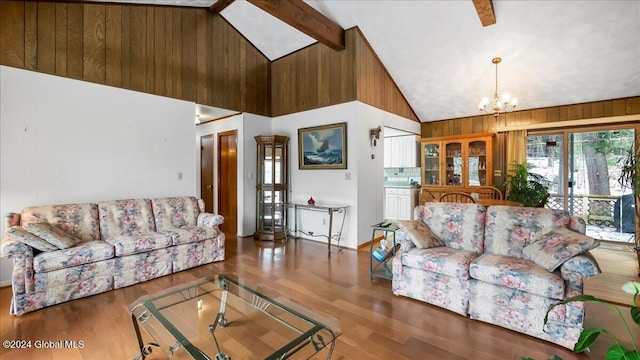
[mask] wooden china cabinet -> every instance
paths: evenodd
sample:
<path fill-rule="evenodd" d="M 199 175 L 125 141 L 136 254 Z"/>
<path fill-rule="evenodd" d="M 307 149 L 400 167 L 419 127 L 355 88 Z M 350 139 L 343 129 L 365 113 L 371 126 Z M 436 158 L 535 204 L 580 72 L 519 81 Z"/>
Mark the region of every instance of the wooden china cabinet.
<path fill-rule="evenodd" d="M 421 169 L 422 185 L 434 194 L 438 198 L 444 192 L 459 191 L 471 193 L 475 186 L 493 186 L 493 133 L 483 133 L 460 136 L 455 136 L 423 138 L 421 142 Z"/>
<path fill-rule="evenodd" d="M 256 199 L 256 231 L 253 237 L 258 240 L 274 240 L 286 238 L 286 209 L 288 190 L 288 146 L 289 138 L 285 136 L 273 135 L 255 136 L 257 144 Z"/>

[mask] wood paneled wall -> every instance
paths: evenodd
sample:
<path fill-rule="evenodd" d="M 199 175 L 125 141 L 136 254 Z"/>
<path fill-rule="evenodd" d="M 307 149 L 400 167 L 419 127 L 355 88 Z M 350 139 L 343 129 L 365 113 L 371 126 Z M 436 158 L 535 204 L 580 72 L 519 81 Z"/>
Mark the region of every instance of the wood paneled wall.
<path fill-rule="evenodd" d="M 155 6 L 20 1 L 0 1 L 0 64 L 174 98 L 197 102 L 206 105 L 270 116 L 270 65 L 268 59 L 223 19 L 204 8 L 188 8 Z"/>
<path fill-rule="evenodd" d="M 319 43 L 315 44 L 276 60 L 272 64 L 272 115 L 277 116 L 358 100 L 373 106 L 410 119 L 418 120 L 417 116 L 401 93 L 384 67 L 357 28 L 353 28 L 345 31 L 345 50 L 335 51 Z"/>
<path fill-rule="evenodd" d="M 272 116 L 278 116 L 356 100 L 355 79 L 355 31 L 349 29 L 345 34 L 345 50 L 336 51 L 320 43 L 314 44 L 272 62 L 271 66 Z"/>
<path fill-rule="evenodd" d="M 497 132 L 498 126 L 525 125 L 557 122 L 616 116 L 640 114 L 640 97 L 635 97 L 559 106 L 537 109 L 519 111 L 503 114 L 497 119 L 492 115 L 486 115 L 453 119 L 433 122 L 421 123 L 421 137 L 430 137 L 454 135 L 488 132 Z"/>
<path fill-rule="evenodd" d="M 547 123 L 556 123 L 566 121 L 608 117 L 640 114 L 640 96 L 634 97 L 544 108 L 519 111 L 500 115 L 497 120 L 493 115 L 487 115 L 461 118 L 425 123 L 421 123 L 421 136 L 424 138 L 453 135 L 459 135 L 488 132 L 497 132 L 498 126 L 531 125 Z M 495 186 L 501 187 L 504 180 L 503 174 L 507 173 L 506 154 L 506 138 L 505 133 L 498 133 L 494 142 L 493 155 L 494 170 L 499 170 L 500 175 L 494 176 L 493 181 Z"/>
<path fill-rule="evenodd" d="M 411 107 L 386 69 L 362 33 L 356 27 L 356 52 L 355 61 L 357 69 L 356 87 L 358 100 L 378 108 L 412 120 L 419 121 L 417 115 Z"/>

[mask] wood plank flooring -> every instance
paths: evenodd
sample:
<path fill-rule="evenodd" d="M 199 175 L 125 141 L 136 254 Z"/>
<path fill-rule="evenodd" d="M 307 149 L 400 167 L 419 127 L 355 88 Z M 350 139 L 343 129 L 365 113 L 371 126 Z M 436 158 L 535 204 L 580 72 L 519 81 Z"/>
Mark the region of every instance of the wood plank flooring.
<path fill-rule="evenodd" d="M 291 241 L 284 246 L 267 242 L 258 245 L 250 238 L 227 238 L 227 258 L 224 262 L 206 265 L 125 288 L 54 306 L 21 316 L 8 316 L 11 292 L 11 287 L 0 288 L 0 332 L 2 340 L 58 341 L 63 340 L 82 341 L 82 347 L 75 349 L 0 349 L 0 359 L 131 359 L 138 351 L 128 308 L 138 297 L 214 273 L 233 273 L 276 290 L 312 308 L 322 311 L 339 319 L 343 334 L 338 339 L 333 359 L 519 359 L 524 356 L 536 359 L 547 359 L 556 354 L 565 359 L 602 359 L 607 346 L 603 343 L 588 354 L 575 354 L 570 350 L 524 335 L 467 318 L 427 304 L 391 294 L 391 281 L 380 279 L 370 280 L 368 275 L 369 251 L 344 250 L 327 257 L 326 245 L 307 240 Z M 165 353 L 156 349 L 147 359 L 166 359 Z M 595 308 L 586 321 L 596 321 L 600 309 Z"/>

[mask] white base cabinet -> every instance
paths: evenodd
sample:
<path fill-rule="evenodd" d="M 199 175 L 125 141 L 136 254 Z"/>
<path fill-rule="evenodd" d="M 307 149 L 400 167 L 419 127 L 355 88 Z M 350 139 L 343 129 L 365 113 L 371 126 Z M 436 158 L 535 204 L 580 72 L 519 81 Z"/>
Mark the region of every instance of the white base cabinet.
<path fill-rule="evenodd" d="M 385 190 L 385 206 L 384 204 L 385 211 L 384 218 L 387 220 L 413 220 L 413 211 L 418 201 L 418 189 L 412 188 L 401 188 L 387 187 Z"/>

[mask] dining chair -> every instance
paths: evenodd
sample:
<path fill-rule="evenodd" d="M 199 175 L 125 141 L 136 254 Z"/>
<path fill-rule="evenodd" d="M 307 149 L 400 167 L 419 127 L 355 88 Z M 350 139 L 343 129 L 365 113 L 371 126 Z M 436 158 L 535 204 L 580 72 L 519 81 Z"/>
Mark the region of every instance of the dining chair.
<path fill-rule="evenodd" d="M 423 204 L 426 202 L 435 201 L 436 199 L 435 195 L 429 190 L 425 188 L 421 188 L 420 192 L 419 193 L 419 204 Z"/>
<path fill-rule="evenodd" d="M 499 189 L 492 186 L 477 186 L 479 187 L 474 187 L 474 188 L 473 192 L 478 193 L 480 199 L 490 199 L 503 200 L 503 195 L 501 191 Z"/>
<path fill-rule="evenodd" d="M 448 192 L 450 193 L 445 193 L 439 198 L 439 202 L 449 202 L 470 203 L 475 203 L 474 199 L 468 194 L 463 192 Z"/>

